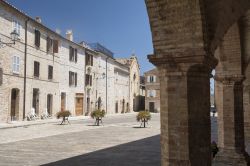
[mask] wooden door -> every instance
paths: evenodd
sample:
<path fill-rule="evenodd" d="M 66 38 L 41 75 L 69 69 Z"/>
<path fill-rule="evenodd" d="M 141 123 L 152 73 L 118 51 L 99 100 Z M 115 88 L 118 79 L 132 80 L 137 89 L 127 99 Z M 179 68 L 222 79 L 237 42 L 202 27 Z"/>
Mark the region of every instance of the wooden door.
<path fill-rule="evenodd" d="M 76 116 L 80 116 L 83 115 L 83 94 L 78 94 L 76 95 L 75 110 Z"/>

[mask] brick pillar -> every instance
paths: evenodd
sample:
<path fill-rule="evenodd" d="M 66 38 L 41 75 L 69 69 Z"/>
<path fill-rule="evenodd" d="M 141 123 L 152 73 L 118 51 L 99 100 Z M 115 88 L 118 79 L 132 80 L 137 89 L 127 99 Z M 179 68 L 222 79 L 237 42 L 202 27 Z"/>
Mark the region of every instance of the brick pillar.
<path fill-rule="evenodd" d="M 150 61 L 158 67 L 160 81 L 161 101 L 161 144 L 162 166 L 211 166 L 211 138 L 210 115 L 210 82 L 209 82 L 211 70 L 209 65 L 188 63 L 180 63 L 165 61 L 159 57 L 155 56 L 155 60 L 151 55 Z"/>
<path fill-rule="evenodd" d="M 246 143 L 250 143 L 250 85 L 246 84 L 244 84 L 243 98 L 244 104 L 243 103 L 244 113 L 244 125 L 245 135 L 245 139 Z"/>
<path fill-rule="evenodd" d="M 214 160 L 213 164 L 217 166 L 226 166 L 230 165 L 235 166 L 247 166 L 248 155 L 245 150 L 244 131 L 244 124 L 243 101 L 243 83 L 242 85 L 243 77 L 241 76 L 223 77 L 217 76 L 215 78 L 217 86 L 217 100 L 218 122 L 218 138 L 219 152 Z"/>

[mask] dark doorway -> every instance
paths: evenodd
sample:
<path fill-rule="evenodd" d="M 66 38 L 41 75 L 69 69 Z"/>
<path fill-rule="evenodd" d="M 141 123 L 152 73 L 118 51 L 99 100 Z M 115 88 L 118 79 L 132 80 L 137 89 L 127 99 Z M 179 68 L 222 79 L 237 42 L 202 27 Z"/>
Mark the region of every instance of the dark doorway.
<path fill-rule="evenodd" d="M 48 94 L 47 97 L 47 110 L 49 115 L 52 115 L 53 99 L 53 95 L 52 94 Z"/>
<path fill-rule="evenodd" d="M 66 93 L 62 92 L 64 93 L 61 93 L 61 111 L 65 111 L 66 105 Z"/>
<path fill-rule="evenodd" d="M 155 110 L 155 102 L 149 102 L 149 110 L 150 112 L 154 112 Z"/>
<path fill-rule="evenodd" d="M 37 88 L 33 89 L 33 97 L 32 106 L 35 110 L 35 114 L 37 114 L 38 116 L 39 112 L 39 89 L 35 89 Z"/>
<path fill-rule="evenodd" d="M 122 113 L 125 113 L 125 100 L 123 98 L 122 103 Z"/>
<path fill-rule="evenodd" d="M 115 108 L 115 112 L 118 113 L 119 112 L 118 109 L 118 101 L 116 101 Z"/>
<path fill-rule="evenodd" d="M 11 117 L 11 121 L 13 121 L 18 120 L 19 114 L 19 89 L 12 89 L 11 92 L 11 111 L 10 115 Z"/>

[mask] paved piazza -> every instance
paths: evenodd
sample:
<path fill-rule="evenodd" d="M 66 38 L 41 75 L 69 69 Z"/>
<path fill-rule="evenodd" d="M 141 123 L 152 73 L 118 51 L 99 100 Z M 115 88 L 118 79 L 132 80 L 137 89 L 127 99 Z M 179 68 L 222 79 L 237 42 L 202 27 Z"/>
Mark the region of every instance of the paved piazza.
<path fill-rule="evenodd" d="M 123 115 L 109 116 L 104 119 L 104 126 L 93 126 L 93 119 L 88 119 L 71 121 L 71 125 L 58 125 L 58 123 L 53 123 L 6 129 L 0 129 L 0 166 L 35 166 L 39 165 L 50 166 L 160 166 L 160 121 L 159 114 L 153 114 L 152 119 L 149 124 L 149 128 L 139 128 L 139 123 L 135 121 L 135 114 L 125 114 Z M 212 118 L 212 140 L 217 140 L 216 127 L 216 118 Z"/>

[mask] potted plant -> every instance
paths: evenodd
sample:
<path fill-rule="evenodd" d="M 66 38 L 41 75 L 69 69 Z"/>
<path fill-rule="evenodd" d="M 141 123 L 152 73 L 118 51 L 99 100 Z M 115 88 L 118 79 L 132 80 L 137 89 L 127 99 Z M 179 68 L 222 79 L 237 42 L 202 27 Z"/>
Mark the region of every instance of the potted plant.
<path fill-rule="evenodd" d="M 98 109 L 92 112 L 91 113 L 91 118 L 96 119 L 95 125 L 96 124 L 98 127 L 101 121 L 102 124 L 102 119 L 105 115 L 105 110 L 102 110 Z"/>
<path fill-rule="evenodd" d="M 141 111 L 137 114 L 136 118 L 138 122 L 141 122 L 141 126 L 139 127 L 141 127 L 143 123 L 144 129 L 146 127 L 146 123 L 151 119 L 151 115 L 149 111 L 145 110 L 147 111 Z"/>
<path fill-rule="evenodd" d="M 71 112 L 67 110 L 65 111 L 61 111 L 57 113 L 57 119 L 62 118 L 63 118 L 63 119 L 60 125 L 61 125 L 67 121 L 70 125 L 68 118 L 71 114 Z"/>

